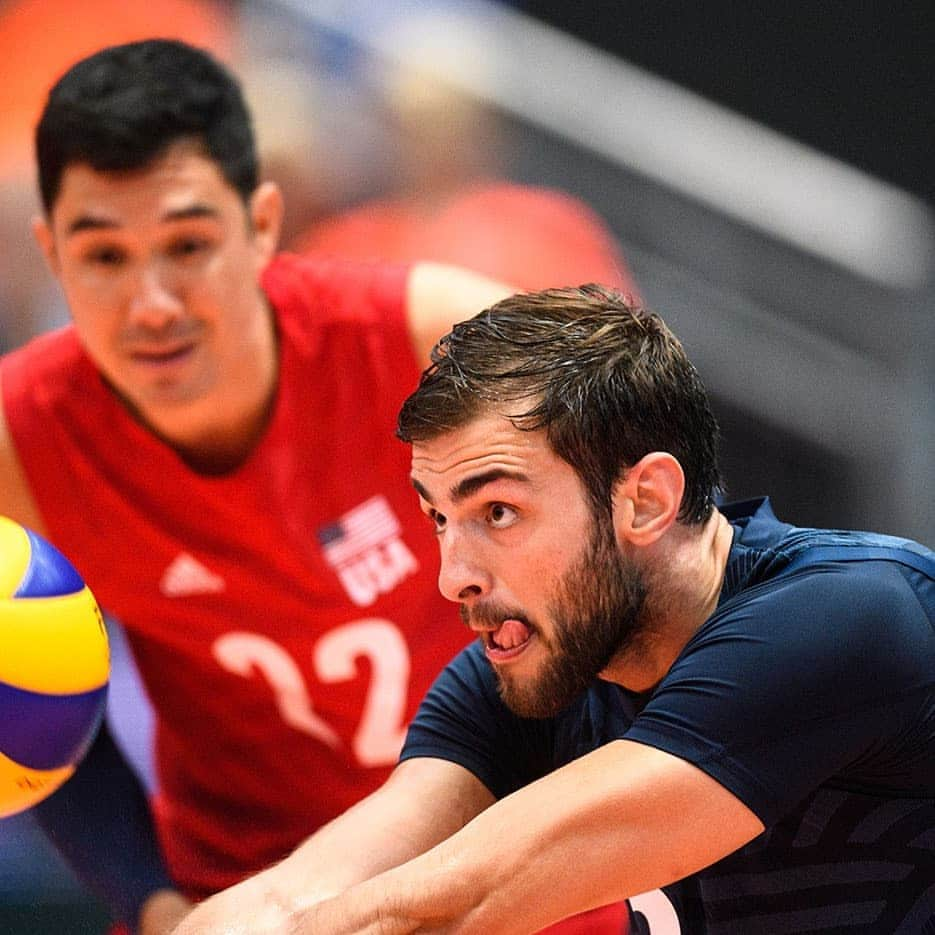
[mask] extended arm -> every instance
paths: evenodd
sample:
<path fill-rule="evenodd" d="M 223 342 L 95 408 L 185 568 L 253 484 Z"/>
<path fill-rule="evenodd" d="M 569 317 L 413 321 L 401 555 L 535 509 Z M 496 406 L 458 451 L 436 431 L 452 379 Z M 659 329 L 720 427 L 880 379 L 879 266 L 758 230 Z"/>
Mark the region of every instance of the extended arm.
<path fill-rule="evenodd" d="M 140 935 L 164 935 L 188 908 L 189 902 L 174 889 L 158 847 L 145 793 L 113 742 L 104 726 L 75 775 L 56 794 L 32 809 L 36 820 L 79 878 L 104 901 L 113 913 Z M 0 404 L 0 513 L 43 535 L 47 534 L 16 452 L 3 409 Z"/>
<path fill-rule="evenodd" d="M 135 776 L 118 751 L 106 729 L 102 727 L 100 734 L 76 773 L 61 789 L 32 810 L 38 823 L 81 880 L 102 898 L 118 918 L 142 933 L 166 932 L 170 926 L 156 922 L 173 905 L 183 906 L 185 901 L 172 890 L 173 884 L 164 865 L 158 846 L 145 794 Z"/>
<path fill-rule="evenodd" d="M 455 834 L 421 856 L 307 910 L 285 932 L 295 935 L 362 933 L 389 935 L 421 931 L 472 933 L 528 933 L 574 913 L 662 886 L 711 864 L 745 844 L 764 829 L 758 818 L 721 785 L 687 762 L 647 746 L 622 740 L 610 743 L 496 803 Z"/>
<path fill-rule="evenodd" d="M 384 786 L 314 834 L 285 861 L 204 902 L 185 921 L 174 935 L 240 935 L 289 931 L 290 920 L 308 906 L 419 855 L 458 830 L 494 801 L 492 795 L 474 776 L 460 766 L 441 760 L 419 758 L 400 763 Z"/>
<path fill-rule="evenodd" d="M 0 515 L 6 516 L 40 534 L 44 534 L 43 524 L 37 507 L 30 490 L 12 439 L 2 400 L 2 370 L 0 370 Z"/>
<path fill-rule="evenodd" d="M 407 314 L 410 334 L 417 359 L 424 365 L 429 362 L 429 354 L 436 341 L 450 330 L 455 323 L 469 318 L 518 290 L 461 268 L 432 263 L 418 263 L 412 269 L 407 286 Z"/>

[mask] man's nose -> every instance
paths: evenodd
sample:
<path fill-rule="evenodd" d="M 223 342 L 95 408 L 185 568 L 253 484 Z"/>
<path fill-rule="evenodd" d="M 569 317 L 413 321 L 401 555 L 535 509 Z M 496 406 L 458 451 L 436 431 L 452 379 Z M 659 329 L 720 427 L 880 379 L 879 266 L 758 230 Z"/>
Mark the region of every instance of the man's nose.
<path fill-rule="evenodd" d="M 184 310 L 184 305 L 173 287 L 170 277 L 156 264 L 151 264 L 141 271 L 134 293 L 130 300 L 130 317 L 136 323 L 152 328 L 158 328 L 181 316 Z"/>
<path fill-rule="evenodd" d="M 464 603 L 483 596 L 490 591 L 489 575 L 484 571 L 475 551 L 471 549 L 465 539 L 449 528 L 445 530 L 441 538 L 441 559 L 439 575 L 439 589 L 444 597 L 454 602 Z"/>

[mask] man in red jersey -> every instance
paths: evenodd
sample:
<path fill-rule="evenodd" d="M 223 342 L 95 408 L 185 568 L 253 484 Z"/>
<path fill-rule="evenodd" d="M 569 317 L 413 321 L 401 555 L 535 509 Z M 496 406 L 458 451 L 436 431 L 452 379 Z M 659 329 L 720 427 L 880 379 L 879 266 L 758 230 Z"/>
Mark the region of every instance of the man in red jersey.
<path fill-rule="evenodd" d="M 407 723 L 436 672 L 469 638 L 435 590 L 435 542 L 408 490 L 406 448 L 392 438 L 396 413 L 436 338 L 452 324 L 503 296 L 505 287 L 463 270 L 424 263 L 406 266 L 275 256 L 283 206 L 277 186 L 259 182 L 250 120 L 235 80 L 209 56 L 182 43 L 156 40 L 109 48 L 77 64 L 53 87 L 36 134 L 44 217 L 35 224 L 36 237 L 64 292 L 74 321 L 69 327 L 37 339 L 0 362 L 0 511 L 47 535 L 72 559 L 104 607 L 123 624 L 155 714 L 155 791 L 147 801 L 105 731 L 76 777 L 35 811 L 61 850 L 130 927 L 148 935 L 164 932 L 198 899 L 239 880 L 290 852 L 304 837 L 381 785 L 396 761 Z"/>

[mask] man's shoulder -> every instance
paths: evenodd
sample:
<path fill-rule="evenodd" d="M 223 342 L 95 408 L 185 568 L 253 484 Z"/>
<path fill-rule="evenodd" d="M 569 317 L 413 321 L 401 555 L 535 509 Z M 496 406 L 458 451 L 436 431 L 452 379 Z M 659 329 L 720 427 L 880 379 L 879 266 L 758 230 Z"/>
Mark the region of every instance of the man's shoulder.
<path fill-rule="evenodd" d="M 468 187 L 451 200 L 451 210 L 468 214 L 478 213 L 487 219 L 505 211 L 510 221 L 526 218 L 532 222 L 559 225 L 576 224 L 603 225 L 594 211 L 586 202 L 568 192 L 554 188 L 502 180 L 497 180 Z"/>
<path fill-rule="evenodd" d="M 915 542 L 876 534 L 845 531 L 794 529 L 777 549 L 736 553 L 729 579 L 735 590 L 725 596 L 712 620 L 716 630 L 737 630 L 762 635 L 764 625 L 781 631 L 786 644 L 814 654 L 825 645 L 835 654 L 843 641 L 858 656 L 863 650 L 872 655 L 882 645 L 891 645 L 891 656 L 900 647 L 914 646 L 913 652 L 925 651 L 935 619 L 935 555 Z"/>
<path fill-rule="evenodd" d="M 872 586 L 908 569 L 928 579 L 935 578 L 935 552 L 913 540 L 869 531 L 802 527 L 790 525 L 777 519 L 767 498 L 719 507 L 734 527 L 734 538 L 726 570 L 721 605 L 731 601 L 805 582 L 809 588 L 833 594 L 842 589 L 853 588 L 860 582 Z"/>
<path fill-rule="evenodd" d="M 37 531 L 44 532 L 44 526 L 28 483 L 20 455 L 21 446 L 32 444 L 49 444 L 42 436 L 44 421 L 35 417 L 40 411 L 57 407 L 60 401 L 67 398 L 83 367 L 91 366 L 84 356 L 71 326 L 38 336 L 22 347 L 12 351 L 0 358 L 0 489 L 0 512 Z"/>
<path fill-rule="evenodd" d="M 401 320 L 405 310 L 410 265 L 350 259 L 321 255 L 302 255 L 282 253 L 267 267 L 262 277 L 262 288 L 282 320 L 314 321 L 318 325 L 339 321 L 361 321 L 386 324 L 396 319 Z"/>
<path fill-rule="evenodd" d="M 859 594 L 874 595 L 872 603 L 878 607 L 888 599 L 898 601 L 914 592 L 931 588 L 935 581 L 935 553 L 919 543 L 903 538 L 870 532 L 844 530 L 794 529 L 784 539 L 779 553 L 783 560 L 777 576 L 788 581 L 806 581 L 814 592 L 835 596 L 847 592 L 851 607 L 860 607 Z"/>
<path fill-rule="evenodd" d="M 28 404 L 29 400 L 50 399 L 71 391 L 76 380 L 82 380 L 88 369 L 93 366 L 83 351 L 73 327 L 70 325 L 39 335 L 21 347 L 7 353 L 0 360 L 0 373 L 2 380 L 3 405 L 8 412 L 14 407 Z"/>
<path fill-rule="evenodd" d="M 66 371 L 83 360 L 85 356 L 73 326 L 71 324 L 37 335 L 25 344 L 4 354 L 0 359 L 0 367 L 6 375 L 9 371 L 28 370 L 35 376 L 40 375 L 44 376 Z"/>

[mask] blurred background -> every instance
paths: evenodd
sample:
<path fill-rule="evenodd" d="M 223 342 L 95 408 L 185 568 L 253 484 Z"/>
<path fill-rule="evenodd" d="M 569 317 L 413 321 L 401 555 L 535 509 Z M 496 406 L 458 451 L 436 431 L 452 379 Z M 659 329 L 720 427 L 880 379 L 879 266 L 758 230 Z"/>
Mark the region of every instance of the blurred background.
<path fill-rule="evenodd" d="M 498 205 L 494 220 L 464 194 L 514 184 L 560 190 L 579 200 L 607 235 L 645 304 L 659 311 L 680 335 L 713 396 L 723 433 L 722 454 L 730 499 L 769 493 L 779 517 L 798 524 L 875 529 L 935 544 L 935 511 L 928 491 L 935 448 L 935 186 L 933 28 L 923 4 L 862 3 L 688 4 L 666 0 L 459 2 L 149 0 L 144 6 L 108 0 L 0 0 L 0 348 L 7 349 L 66 319 L 66 311 L 32 241 L 28 222 L 37 209 L 31 147 L 31 130 L 49 85 L 70 63 L 101 46 L 156 35 L 177 36 L 212 49 L 242 77 L 254 110 L 266 176 L 279 180 L 287 195 L 286 247 L 392 257 L 445 239 L 452 252 L 486 248 L 495 264 L 505 236 L 522 243 L 535 223 Z M 80 889 L 24 815 L 0 821 L 0 933 L 99 933 L 105 930 L 104 914 Z"/>

